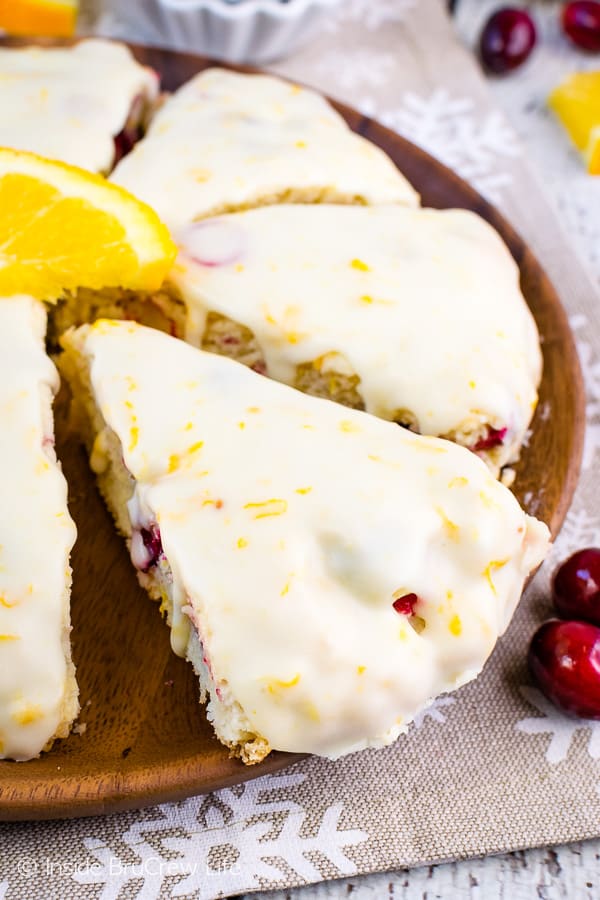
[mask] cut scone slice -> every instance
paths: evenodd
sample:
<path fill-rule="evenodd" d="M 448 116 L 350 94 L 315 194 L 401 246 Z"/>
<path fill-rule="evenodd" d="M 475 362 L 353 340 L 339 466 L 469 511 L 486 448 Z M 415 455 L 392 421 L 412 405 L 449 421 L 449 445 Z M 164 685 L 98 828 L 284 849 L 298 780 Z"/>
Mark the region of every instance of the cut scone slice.
<path fill-rule="evenodd" d="M 0 454 L 2 513 L 0 520 L 0 759 L 26 760 L 36 756 L 56 738 L 65 738 L 78 711 L 78 695 L 70 649 L 69 599 L 71 582 L 69 555 L 77 534 L 67 508 L 67 486 L 54 452 L 52 398 L 58 387 L 58 375 L 44 348 L 46 314 L 43 304 L 27 296 L 0 298 L 0 415 L 2 431 Z"/>
<path fill-rule="evenodd" d="M 418 436 L 369 415 L 308 396 L 251 372 L 248 368 L 134 323 L 101 321 L 65 335 L 63 363 L 74 393 L 100 487 L 128 544 L 142 584 L 161 601 L 171 623 L 173 648 L 194 664 L 217 736 L 247 763 L 257 762 L 272 749 L 308 752 L 334 757 L 357 749 L 390 743 L 433 697 L 475 678 L 510 619 L 528 574 L 543 558 L 549 538 L 546 526 L 522 512 L 516 500 L 476 456 L 449 442 Z"/>
<path fill-rule="evenodd" d="M 144 140 L 117 167 L 111 178 L 153 206 L 174 234 L 188 222 L 219 213 L 278 202 L 380 203 L 419 204 L 416 192 L 381 149 L 350 130 L 341 116 L 317 93 L 272 76 L 241 74 L 215 68 L 202 72 L 177 91 L 158 111 Z"/>
<path fill-rule="evenodd" d="M 0 48 L 0 146 L 29 151 L 96 172 L 108 172 L 141 135 L 145 121 L 158 96 L 159 80 L 155 71 L 139 64 L 124 45 L 98 39 L 83 41 L 71 47 Z"/>
<path fill-rule="evenodd" d="M 2 426 L 0 450 L 2 513 L 0 524 L 0 757 L 24 760 L 36 756 L 57 737 L 65 737 L 78 710 L 77 691 L 69 645 L 69 554 L 76 534 L 66 506 L 67 489 L 54 453 L 52 397 L 58 385 L 57 371 L 45 353 L 46 309 L 42 301 L 61 297 L 67 288 L 113 284 L 143 290 L 159 287 L 176 251 L 155 212 L 99 176 L 22 151 L 0 148 L 0 419 Z"/>
<path fill-rule="evenodd" d="M 366 207 L 282 205 L 228 215 L 193 224 L 180 234 L 180 255 L 171 275 L 174 317 L 182 299 L 186 308 L 185 338 L 194 345 L 238 359 L 280 381 L 407 426 L 420 433 L 448 437 L 483 455 L 494 472 L 516 460 L 536 405 L 543 361 L 536 326 L 519 287 L 519 269 L 496 231 L 478 215 L 462 210 L 407 209 L 400 206 Z"/>

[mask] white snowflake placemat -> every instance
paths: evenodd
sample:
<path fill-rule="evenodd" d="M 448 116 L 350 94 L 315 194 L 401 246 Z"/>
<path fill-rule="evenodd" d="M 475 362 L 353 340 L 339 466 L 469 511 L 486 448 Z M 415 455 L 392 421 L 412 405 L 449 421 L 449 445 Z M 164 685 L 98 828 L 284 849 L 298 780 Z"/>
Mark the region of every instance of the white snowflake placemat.
<path fill-rule="evenodd" d="M 471 55 L 462 48 L 439 0 L 346 0 L 331 14 L 318 41 L 275 70 L 317 86 L 379 118 L 446 162 L 501 207 L 539 254 L 565 301 L 577 339 L 588 387 L 588 436 L 581 488 L 549 562 L 540 573 L 482 677 L 452 697 L 441 698 L 417 719 L 407 736 L 385 751 L 368 751 L 334 763 L 311 758 L 285 772 L 213 794 L 142 811 L 80 821 L 0 825 L 0 900 L 210 898 L 533 846 L 560 843 L 600 835 L 600 725 L 563 718 L 530 684 L 525 667 L 526 644 L 539 621 L 550 614 L 547 579 L 556 561 L 575 548 L 600 541 L 600 503 L 596 488 L 600 467 L 600 333 L 594 333 L 599 298 L 591 279 L 577 262 L 506 117 L 496 107 Z M 592 191 L 600 189 L 575 168 L 579 164 L 564 142 L 560 152 L 573 160 L 572 183 L 578 184 L 576 207 L 568 204 L 566 191 L 556 193 L 558 210 L 569 228 L 580 222 Z M 564 140 L 546 115 L 543 100 L 548 85 L 539 88 L 537 105 L 525 110 L 515 80 L 514 105 L 519 126 L 535 115 L 549 143 Z M 462 0 L 460 22 L 464 35 L 474 35 L 469 14 L 489 1 Z M 538 169 L 555 184 L 562 184 L 557 156 L 545 171 L 543 145 L 538 141 Z M 571 63 L 565 58 L 552 69 L 555 82 Z M 588 233 L 598 236 L 600 218 L 586 219 Z M 533 512 L 537 497 L 527 498 Z"/>

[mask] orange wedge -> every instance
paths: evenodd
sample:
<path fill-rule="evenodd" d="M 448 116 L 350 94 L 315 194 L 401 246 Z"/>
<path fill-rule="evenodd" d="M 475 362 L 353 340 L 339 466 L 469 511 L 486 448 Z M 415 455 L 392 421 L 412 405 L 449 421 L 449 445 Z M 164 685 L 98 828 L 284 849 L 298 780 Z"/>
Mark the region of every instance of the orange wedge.
<path fill-rule="evenodd" d="M 12 34 L 38 35 L 60 37 L 67 37 L 73 35 L 75 28 L 78 5 L 77 0 L 0 0 L 0 27 Z"/>
<path fill-rule="evenodd" d="M 549 105 L 558 117 L 575 145 L 581 152 L 586 162 L 588 173 L 596 175 L 600 174 L 600 70 L 574 74 L 552 92 L 548 100 Z"/>
<path fill-rule="evenodd" d="M 65 292 L 82 286 L 97 290 L 104 287 L 121 287 L 132 290 L 151 291 L 160 287 L 176 255 L 176 249 L 166 228 L 152 209 L 121 188 L 111 184 L 102 177 L 59 162 L 52 162 L 32 154 L 0 148 L 0 297 L 22 293 L 53 302 Z"/>

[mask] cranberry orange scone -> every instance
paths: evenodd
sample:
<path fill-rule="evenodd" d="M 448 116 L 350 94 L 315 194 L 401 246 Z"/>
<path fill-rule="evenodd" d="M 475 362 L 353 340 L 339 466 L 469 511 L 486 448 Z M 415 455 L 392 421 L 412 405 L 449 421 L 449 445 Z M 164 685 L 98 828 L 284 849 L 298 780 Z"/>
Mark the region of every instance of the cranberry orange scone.
<path fill-rule="evenodd" d="M 528 574 L 543 558 L 549 538 L 546 526 L 523 513 L 513 495 L 492 477 L 480 459 L 453 443 L 414 434 L 366 414 L 306 395 L 253 373 L 246 367 L 134 323 L 101 320 L 65 335 L 64 367 L 74 391 L 102 493 L 127 541 L 142 584 L 161 602 L 171 624 L 173 648 L 194 664 L 217 736 L 248 764 L 262 759 L 272 748 L 333 756 L 393 741 L 415 714 L 441 692 L 453 690 L 476 676 L 510 619 Z"/>
<path fill-rule="evenodd" d="M 279 202 L 388 203 L 418 204 L 417 194 L 381 149 L 350 130 L 341 116 L 318 94 L 273 76 L 240 74 L 216 68 L 204 71 L 179 89 L 156 113 L 145 139 L 117 167 L 111 178 L 153 206 L 174 234 L 188 222 L 222 212 Z"/>
<path fill-rule="evenodd" d="M 69 163 L 96 172 L 108 172 L 141 134 L 143 123 L 158 94 L 158 77 L 152 70 L 139 64 L 124 45 L 101 40 L 87 40 L 68 48 L 50 47 L 0 48 L 0 146 L 35 152 L 45 157 Z"/>
<path fill-rule="evenodd" d="M 401 423 L 420 433 L 448 437 L 483 455 L 494 472 L 516 459 L 536 405 L 542 362 L 537 328 L 520 290 L 518 268 L 496 231 L 481 218 L 464 210 L 411 209 L 395 206 L 369 208 L 283 205 L 232 214 L 193 224 L 180 233 L 180 255 L 170 277 L 174 294 L 184 300 L 186 310 L 185 339 L 194 344 L 232 357 L 295 387 Z"/>
<path fill-rule="evenodd" d="M 0 456 L 2 515 L 0 519 L 0 759 L 26 760 L 35 757 L 58 737 L 66 737 L 78 711 L 77 688 L 70 650 L 69 600 L 71 580 L 69 554 L 75 540 L 75 528 L 67 508 L 67 486 L 54 453 L 52 397 L 58 386 L 57 372 L 44 350 L 46 315 L 43 304 L 24 295 L 0 299 L 0 410 L 2 425 Z"/>

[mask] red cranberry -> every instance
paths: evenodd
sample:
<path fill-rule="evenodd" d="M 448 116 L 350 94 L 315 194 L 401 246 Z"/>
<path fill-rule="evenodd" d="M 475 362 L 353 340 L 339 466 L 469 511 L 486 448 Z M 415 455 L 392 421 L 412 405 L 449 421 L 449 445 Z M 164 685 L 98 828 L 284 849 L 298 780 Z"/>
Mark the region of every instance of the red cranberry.
<path fill-rule="evenodd" d="M 228 221 L 222 217 L 216 217 L 189 224 L 179 235 L 179 243 L 184 252 L 199 265 L 210 268 L 229 266 L 240 261 L 243 257 L 247 241 L 246 235 L 243 228 Z"/>
<path fill-rule="evenodd" d="M 409 616 L 414 615 L 414 608 L 419 599 L 415 593 L 409 593 L 394 600 L 393 605 L 394 610 L 399 614 Z"/>
<path fill-rule="evenodd" d="M 157 563 L 163 552 L 163 550 L 159 528 L 153 525 L 150 530 L 142 528 L 141 533 L 143 543 L 149 555 L 149 560 L 144 571 L 146 571 Z"/>
<path fill-rule="evenodd" d="M 267 369 L 266 364 L 263 360 L 259 360 L 253 364 L 250 368 L 255 372 L 261 375 L 267 375 Z"/>
<path fill-rule="evenodd" d="M 600 719 L 600 628 L 585 622 L 552 620 L 543 624 L 534 635 L 529 648 L 528 661 L 531 674 L 545 695 L 556 705 L 569 715 L 595 719 Z"/>
<path fill-rule="evenodd" d="M 139 135 L 127 129 L 124 129 L 114 137 L 114 158 L 113 163 L 115 165 L 125 156 L 129 153 L 141 135 Z"/>
<path fill-rule="evenodd" d="M 480 57 L 485 68 L 491 73 L 500 74 L 513 70 L 522 64 L 530 54 L 536 42 L 536 31 L 534 23 L 530 15 L 524 10 L 512 7 L 506 7 L 496 11 L 488 20 L 482 32 L 480 40 Z"/>
<path fill-rule="evenodd" d="M 487 434 L 482 438 L 472 447 L 473 451 L 477 452 L 491 449 L 502 444 L 507 433 L 507 428 L 497 429 L 488 426 Z"/>
<path fill-rule="evenodd" d="M 581 619 L 600 626 L 600 548 L 586 548 L 572 555 L 555 572 L 552 584 L 553 601 L 559 615 L 567 619 Z"/>
<path fill-rule="evenodd" d="M 600 51 L 600 3 L 595 0 L 573 0 L 564 7 L 562 18 L 562 24 L 564 32 L 578 47 L 590 51 Z"/>

